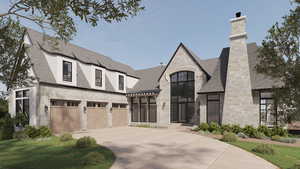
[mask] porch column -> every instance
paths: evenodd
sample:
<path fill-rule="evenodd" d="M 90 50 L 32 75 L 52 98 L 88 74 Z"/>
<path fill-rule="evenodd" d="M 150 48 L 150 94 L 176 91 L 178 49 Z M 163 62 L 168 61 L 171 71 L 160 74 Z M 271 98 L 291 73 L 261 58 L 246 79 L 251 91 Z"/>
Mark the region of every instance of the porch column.
<path fill-rule="evenodd" d="M 140 112 L 140 98 L 136 96 L 136 98 L 138 101 L 138 120 L 136 121 L 140 122 L 141 121 L 140 117 L 141 119 Z"/>
<path fill-rule="evenodd" d="M 149 122 L 149 97 L 145 96 L 146 100 L 147 100 L 146 109 L 146 122 Z"/>

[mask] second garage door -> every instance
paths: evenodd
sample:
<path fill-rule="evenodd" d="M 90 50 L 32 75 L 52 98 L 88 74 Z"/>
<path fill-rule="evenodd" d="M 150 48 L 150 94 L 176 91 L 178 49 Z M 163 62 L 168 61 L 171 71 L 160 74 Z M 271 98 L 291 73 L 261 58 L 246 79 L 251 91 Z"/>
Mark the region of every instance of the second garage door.
<path fill-rule="evenodd" d="M 88 102 L 87 105 L 87 128 L 90 129 L 96 129 L 108 127 L 108 114 L 106 108 L 107 103 L 92 102 Z"/>
<path fill-rule="evenodd" d="M 113 127 L 126 126 L 128 125 L 128 109 L 126 104 L 119 104 L 113 103 L 112 106 L 112 125 Z"/>

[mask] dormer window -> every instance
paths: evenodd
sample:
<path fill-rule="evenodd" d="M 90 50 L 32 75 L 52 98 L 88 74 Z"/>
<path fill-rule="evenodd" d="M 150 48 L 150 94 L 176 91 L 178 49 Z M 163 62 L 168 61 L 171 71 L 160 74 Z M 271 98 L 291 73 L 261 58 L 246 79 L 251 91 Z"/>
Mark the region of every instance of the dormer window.
<path fill-rule="evenodd" d="M 119 90 L 122 90 L 123 92 L 124 88 L 124 76 L 123 75 L 119 75 Z"/>
<path fill-rule="evenodd" d="M 102 71 L 97 69 L 95 69 L 95 86 L 100 87 L 102 87 Z"/>
<path fill-rule="evenodd" d="M 63 81 L 72 82 L 72 63 L 67 61 L 63 61 Z"/>

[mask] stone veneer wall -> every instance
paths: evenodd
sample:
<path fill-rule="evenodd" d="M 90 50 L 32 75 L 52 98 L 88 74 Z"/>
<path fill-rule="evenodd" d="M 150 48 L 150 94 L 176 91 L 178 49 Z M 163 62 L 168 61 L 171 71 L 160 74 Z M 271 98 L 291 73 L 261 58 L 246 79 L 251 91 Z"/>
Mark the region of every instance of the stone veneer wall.
<path fill-rule="evenodd" d="M 256 96 L 252 94 L 251 86 L 249 66 L 247 47 L 247 34 L 245 29 L 246 21 L 246 17 L 240 17 L 231 20 L 232 28 L 230 39 L 230 51 L 228 63 L 227 78 L 226 83 L 225 96 L 223 116 L 222 120 L 223 124 L 240 124 L 241 126 L 250 125 L 259 126 L 259 110 L 256 103 Z"/>
<path fill-rule="evenodd" d="M 170 114 L 171 116 L 170 107 L 170 75 L 173 73 L 181 71 L 193 71 L 195 75 L 195 112 L 196 112 L 193 119 L 195 123 L 199 123 L 200 118 L 199 115 L 199 101 L 197 91 L 199 91 L 202 86 L 205 81 L 206 83 L 206 75 L 192 59 L 187 52 L 183 47 L 184 46 L 180 46 L 175 55 L 173 59 L 162 76 L 159 82 L 161 91 L 160 92 L 157 98 L 157 113 L 158 121 L 159 125 L 164 126 L 170 124 Z"/>
<path fill-rule="evenodd" d="M 106 93 L 98 91 L 84 90 L 73 88 L 53 86 L 44 85 L 40 85 L 39 90 L 39 101 L 40 101 L 37 107 L 38 117 L 38 125 L 49 125 L 50 119 L 50 99 L 57 99 L 72 100 L 81 101 L 79 107 L 80 105 L 81 113 L 81 122 L 82 122 L 81 126 L 82 130 L 87 128 L 87 123 L 86 125 L 87 119 L 86 114 L 83 110 L 86 105 L 87 101 L 107 102 L 108 103 L 107 107 L 108 117 L 109 122 L 108 123 L 110 127 L 112 125 L 111 114 L 110 108 L 112 107 L 112 103 L 121 103 L 128 104 L 126 96 L 124 95 L 110 93 Z M 49 108 L 48 112 L 45 112 L 45 106 L 48 106 Z M 128 117 L 130 117 L 129 114 L 128 112 Z"/>

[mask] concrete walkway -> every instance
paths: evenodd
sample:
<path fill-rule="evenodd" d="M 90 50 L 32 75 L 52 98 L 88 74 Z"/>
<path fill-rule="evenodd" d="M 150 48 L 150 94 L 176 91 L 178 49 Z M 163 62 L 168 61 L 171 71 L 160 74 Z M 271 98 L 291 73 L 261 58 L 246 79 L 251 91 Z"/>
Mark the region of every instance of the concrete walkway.
<path fill-rule="evenodd" d="M 123 127 L 119 128 L 110 128 L 90 131 L 86 133 L 73 134 L 77 138 L 84 136 L 91 136 L 95 138 L 99 144 L 103 145 L 111 149 L 116 154 L 117 158 L 111 169 L 278 169 L 277 167 L 262 159 L 252 154 L 235 147 L 213 139 L 201 136 L 169 129 L 156 129 L 144 128 Z"/>

